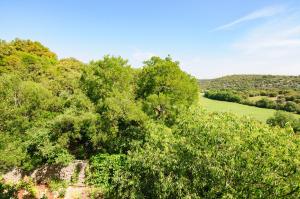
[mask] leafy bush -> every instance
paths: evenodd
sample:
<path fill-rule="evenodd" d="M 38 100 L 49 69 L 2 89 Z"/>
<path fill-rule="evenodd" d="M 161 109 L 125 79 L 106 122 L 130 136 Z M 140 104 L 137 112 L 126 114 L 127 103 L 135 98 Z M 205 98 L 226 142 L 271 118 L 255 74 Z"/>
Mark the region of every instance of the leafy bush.
<path fill-rule="evenodd" d="M 277 111 L 274 115 L 274 116 L 268 119 L 267 122 L 270 126 L 278 126 L 282 128 L 287 127 L 285 126 L 290 125 L 293 129 L 296 132 L 300 132 L 300 119 L 296 119 L 292 114 L 281 111 Z"/>
<path fill-rule="evenodd" d="M 263 108 L 268 108 L 272 109 L 276 108 L 276 106 L 275 102 L 266 98 L 263 98 L 261 99 L 257 101 L 256 101 L 255 105 L 258 107 Z"/>
<path fill-rule="evenodd" d="M 291 112 L 296 112 L 298 108 L 298 105 L 294 102 L 288 101 L 284 106 L 284 110 Z"/>
<path fill-rule="evenodd" d="M 295 119 L 292 125 L 293 128 L 295 132 L 300 132 L 300 119 L 296 120 Z"/>
<path fill-rule="evenodd" d="M 125 165 L 126 160 L 126 156 L 125 155 L 115 154 L 109 155 L 111 154 L 99 154 L 94 156 L 90 159 L 90 163 L 89 170 L 87 180 L 88 184 L 93 185 L 94 185 L 101 188 L 106 191 L 111 189 L 113 185 L 113 178 L 118 175 L 118 173 L 122 171 L 122 170 Z"/>

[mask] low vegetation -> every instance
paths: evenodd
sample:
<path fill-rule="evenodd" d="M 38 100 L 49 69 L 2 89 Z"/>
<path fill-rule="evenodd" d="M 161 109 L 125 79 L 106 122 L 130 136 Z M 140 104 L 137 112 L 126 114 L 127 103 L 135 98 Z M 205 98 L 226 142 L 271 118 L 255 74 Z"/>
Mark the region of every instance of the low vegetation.
<path fill-rule="evenodd" d="M 0 179 L 0 198 L 3 199 L 9 199 L 16 198 L 17 195 L 19 191 L 23 190 L 24 192 L 26 191 L 25 197 L 28 198 L 37 198 L 37 190 L 35 189 L 34 182 L 29 178 L 25 180 L 23 180 L 21 181 L 16 184 L 4 183 L 2 179 Z"/>
<path fill-rule="evenodd" d="M 228 113 L 211 113 L 199 108 L 199 89 L 197 80 L 180 69 L 179 63 L 169 57 L 163 58 L 153 57 L 144 62 L 144 67 L 135 70 L 122 57 L 106 56 L 102 59 L 85 64 L 73 58 L 58 59 L 56 55 L 38 42 L 17 39 L 10 42 L 0 41 L 0 171 L 3 172 L 17 166 L 27 172 L 43 164 L 64 165 L 75 159 L 88 159 L 90 164 L 87 174 L 87 182 L 94 190 L 90 197 L 95 198 L 99 196 L 109 198 L 300 198 L 299 139 L 289 125 L 282 128 L 269 126 L 248 118 L 240 118 Z M 1 189 L 15 194 L 14 190 L 1 184 Z M 53 182 L 53 189 L 61 186 L 60 182 Z"/>

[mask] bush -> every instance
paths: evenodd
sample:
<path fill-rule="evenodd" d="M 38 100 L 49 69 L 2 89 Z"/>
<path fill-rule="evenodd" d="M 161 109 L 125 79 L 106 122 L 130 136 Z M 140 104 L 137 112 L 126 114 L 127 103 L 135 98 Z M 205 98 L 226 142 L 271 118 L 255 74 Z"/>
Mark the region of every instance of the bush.
<path fill-rule="evenodd" d="M 267 96 L 271 97 L 275 97 L 279 94 L 275 92 L 271 92 L 267 94 L 269 95 Z"/>
<path fill-rule="evenodd" d="M 284 112 L 285 111 L 277 111 L 274 115 L 274 116 L 268 119 L 267 122 L 270 126 L 278 126 L 282 128 L 287 127 L 285 126 L 289 125 L 293 128 L 294 132 L 296 132 L 300 131 L 300 119 L 297 120 L 292 114 Z"/>
<path fill-rule="evenodd" d="M 242 104 L 250 106 L 255 106 L 255 102 L 247 99 L 246 100 L 242 100 L 241 103 Z"/>
<path fill-rule="evenodd" d="M 258 107 L 263 108 L 269 108 L 271 109 L 276 108 L 276 103 L 273 101 L 266 98 L 263 98 L 261 99 L 257 101 L 256 101 L 255 105 Z"/>
<path fill-rule="evenodd" d="M 100 154 L 93 156 L 90 160 L 90 165 L 88 173 L 87 180 L 88 184 L 93 185 L 97 187 L 99 187 L 103 189 L 103 191 L 108 192 L 112 187 L 113 178 L 122 170 L 125 164 L 126 159 L 126 155 L 116 154 Z"/>
<path fill-rule="evenodd" d="M 298 108 L 298 105 L 294 102 L 288 101 L 284 106 L 284 110 L 288 111 L 289 112 L 296 112 Z"/>

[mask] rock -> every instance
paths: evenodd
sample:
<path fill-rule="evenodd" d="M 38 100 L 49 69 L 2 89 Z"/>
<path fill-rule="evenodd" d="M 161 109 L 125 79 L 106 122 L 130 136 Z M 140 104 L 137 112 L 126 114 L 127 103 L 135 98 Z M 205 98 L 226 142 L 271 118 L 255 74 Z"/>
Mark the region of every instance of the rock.
<path fill-rule="evenodd" d="M 63 181 L 71 182 L 72 177 L 76 171 L 77 172 L 78 172 L 76 182 L 80 185 L 82 186 L 84 184 L 85 178 L 85 170 L 87 165 L 87 161 L 79 160 L 75 160 L 67 166 L 64 167 L 55 165 L 45 165 L 41 167 L 36 169 L 28 175 L 38 184 L 45 184 L 50 181 L 49 180 L 54 179 L 65 180 Z M 16 168 L 2 176 L 5 182 L 16 183 L 23 179 L 24 175 L 21 169 Z"/>
<path fill-rule="evenodd" d="M 15 168 L 13 170 L 7 173 L 2 176 L 4 181 L 4 182 L 9 183 L 15 184 L 19 182 L 23 177 L 23 173 L 21 169 Z"/>

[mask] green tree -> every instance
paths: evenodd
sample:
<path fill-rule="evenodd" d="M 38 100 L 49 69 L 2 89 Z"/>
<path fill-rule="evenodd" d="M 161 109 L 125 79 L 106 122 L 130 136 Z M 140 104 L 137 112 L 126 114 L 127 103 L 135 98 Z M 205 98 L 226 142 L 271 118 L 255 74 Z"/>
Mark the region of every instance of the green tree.
<path fill-rule="evenodd" d="M 106 98 L 106 97 L 110 97 L 112 93 L 116 92 L 127 92 L 131 94 L 133 92 L 134 70 L 128 65 L 128 61 L 121 58 L 122 57 L 117 57 L 105 56 L 102 60 L 96 61 L 91 62 L 86 68 L 82 75 L 81 80 L 81 88 L 85 93 L 94 103 L 98 103 L 98 100 L 102 100 Z"/>
<path fill-rule="evenodd" d="M 139 140 L 143 140 L 144 133 L 143 132 L 143 126 L 147 118 L 143 112 L 139 103 L 135 101 L 134 97 L 135 83 L 134 85 L 135 70 L 128 65 L 127 60 L 125 60 L 120 57 L 115 57 L 105 56 L 103 59 L 95 62 L 91 62 L 84 72 L 81 78 L 81 88 L 89 98 L 96 105 L 96 111 L 100 116 L 100 120 L 99 133 L 95 134 L 92 139 L 95 145 L 101 147 L 103 151 L 106 151 L 112 153 L 121 152 L 125 152 L 130 149 L 133 143 Z"/>
<path fill-rule="evenodd" d="M 157 119 L 161 119 L 168 124 L 174 124 L 175 116 L 181 109 L 189 106 L 197 102 L 199 97 L 198 86 L 196 79 L 187 74 L 180 69 L 178 62 L 175 62 L 169 57 L 162 59 L 158 57 L 153 57 L 149 60 L 144 62 L 145 64 L 141 71 L 138 75 L 137 84 L 137 92 L 136 90 L 137 99 L 144 101 L 144 108 L 145 112 L 153 118 Z"/>

